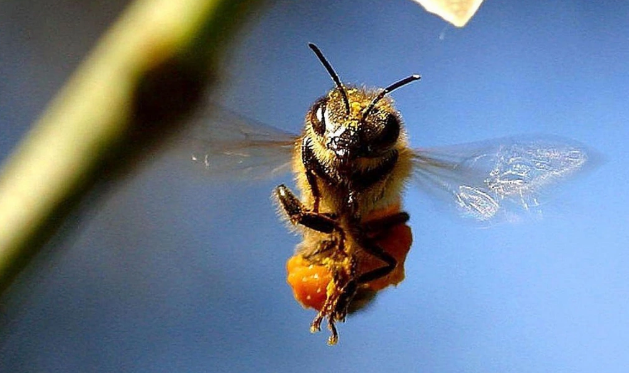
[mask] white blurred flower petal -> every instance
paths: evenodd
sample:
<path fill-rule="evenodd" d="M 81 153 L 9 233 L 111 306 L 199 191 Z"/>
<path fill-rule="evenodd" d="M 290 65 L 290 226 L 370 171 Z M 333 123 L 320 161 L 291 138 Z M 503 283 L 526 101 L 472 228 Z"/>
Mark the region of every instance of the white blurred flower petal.
<path fill-rule="evenodd" d="M 437 15 L 457 27 L 464 27 L 476 12 L 480 6 L 483 0 L 413 0 L 420 4 L 429 12 Z"/>

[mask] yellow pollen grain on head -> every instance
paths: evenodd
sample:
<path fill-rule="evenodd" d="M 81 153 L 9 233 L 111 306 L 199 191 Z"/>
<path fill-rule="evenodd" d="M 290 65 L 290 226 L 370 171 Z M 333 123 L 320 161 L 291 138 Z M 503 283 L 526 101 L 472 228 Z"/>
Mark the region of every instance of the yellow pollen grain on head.
<path fill-rule="evenodd" d="M 352 116 L 357 116 L 361 113 L 362 109 L 362 105 L 358 102 L 353 102 L 351 103 L 350 104 L 350 108 Z"/>

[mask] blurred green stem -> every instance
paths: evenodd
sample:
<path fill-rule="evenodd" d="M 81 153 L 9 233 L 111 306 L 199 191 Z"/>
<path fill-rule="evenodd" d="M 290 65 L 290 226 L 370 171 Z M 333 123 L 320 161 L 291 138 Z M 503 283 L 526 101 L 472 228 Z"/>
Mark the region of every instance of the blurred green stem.
<path fill-rule="evenodd" d="M 0 294 L 7 289 L 15 277 L 48 240 L 82 196 L 97 180 L 115 172 L 127 153 L 141 154 L 149 142 L 172 130 L 172 124 L 179 122 L 198 100 L 200 93 L 215 71 L 218 59 L 225 51 L 227 41 L 255 1 L 213 0 L 139 0 L 133 3 L 102 39 L 63 88 L 4 166 L 0 179 Z"/>

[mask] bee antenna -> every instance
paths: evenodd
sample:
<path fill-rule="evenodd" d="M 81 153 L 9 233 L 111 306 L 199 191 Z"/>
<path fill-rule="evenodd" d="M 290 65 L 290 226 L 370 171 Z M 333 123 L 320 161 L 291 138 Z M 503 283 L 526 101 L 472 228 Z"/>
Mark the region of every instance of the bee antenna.
<path fill-rule="evenodd" d="M 341 94 L 345 105 L 346 111 L 349 115 L 350 110 L 349 101 L 346 92 L 342 83 L 338 75 L 317 46 L 312 43 L 307 44 L 310 48 L 316 55 L 328 72 Z"/>
<path fill-rule="evenodd" d="M 394 83 L 383 89 L 371 102 L 367 108 L 363 113 L 362 118 L 366 118 L 373 109 L 378 102 L 387 94 L 394 90 L 414 81 L 421 79 L 420 75 L 415 74 Z"/>

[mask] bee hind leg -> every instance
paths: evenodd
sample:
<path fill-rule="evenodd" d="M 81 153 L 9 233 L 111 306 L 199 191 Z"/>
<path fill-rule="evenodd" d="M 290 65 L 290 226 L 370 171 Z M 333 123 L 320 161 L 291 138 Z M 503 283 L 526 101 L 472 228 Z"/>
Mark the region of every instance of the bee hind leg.
<path fill-rule="evenodd" d="M 407 223 L 410 218 L 409 214 L 405 212 L 400 212 L 380 218 L 368 221 L 362 224 L 362 228 L 365 232 L 370 238 L 375 239 L 381 234 L 398 225 Z"/>
<path fill-rule="evenodd" d="M 383 261 L 386 265 L 368 272 L 364 273 L 359 276 L 357 281 L 361 284 L 373 281 L 386 276 L 394 270 L 397 265 L 397 260 L 376 243 L 374 239 L 367 236 L 365 230 L 362 229 L 353 236 L 363 250 Z"/>
<path fill-rule="evenodd" d="M 331 334 L 328 338 L 327 345 L 334 345 L 338 343 L 338 338 L 339 338 L 337 329 L 335 325 L 336 321 L 332 318 L 328 317 L 328 328 Z M 312 334 L 318 332 L 321 330 L 321 324 L 325 316 L 323 314 L 319 314 L 311 324 L 310 330 Z"/>
<path fill-rule="evenodd" d="M 310 330 L 312 334 L 321 330 L 321 323 L 326 317 L 329 331 L 330 329 L 330 335 L 327 343 L 334 346 L 338 341 L 339 336 L 336 326 L 336 322 L 344 322 L 347 314 L 349 306 L 355 295 L 357 290 L 357 282 L 349 278 L 335 278 L 333 284 L 334 288 L 332 292 L 327 298 L 325 303 L 311 324 Z M 348 281 L 342 286 L 339 284 L 344 280 Z"/>

